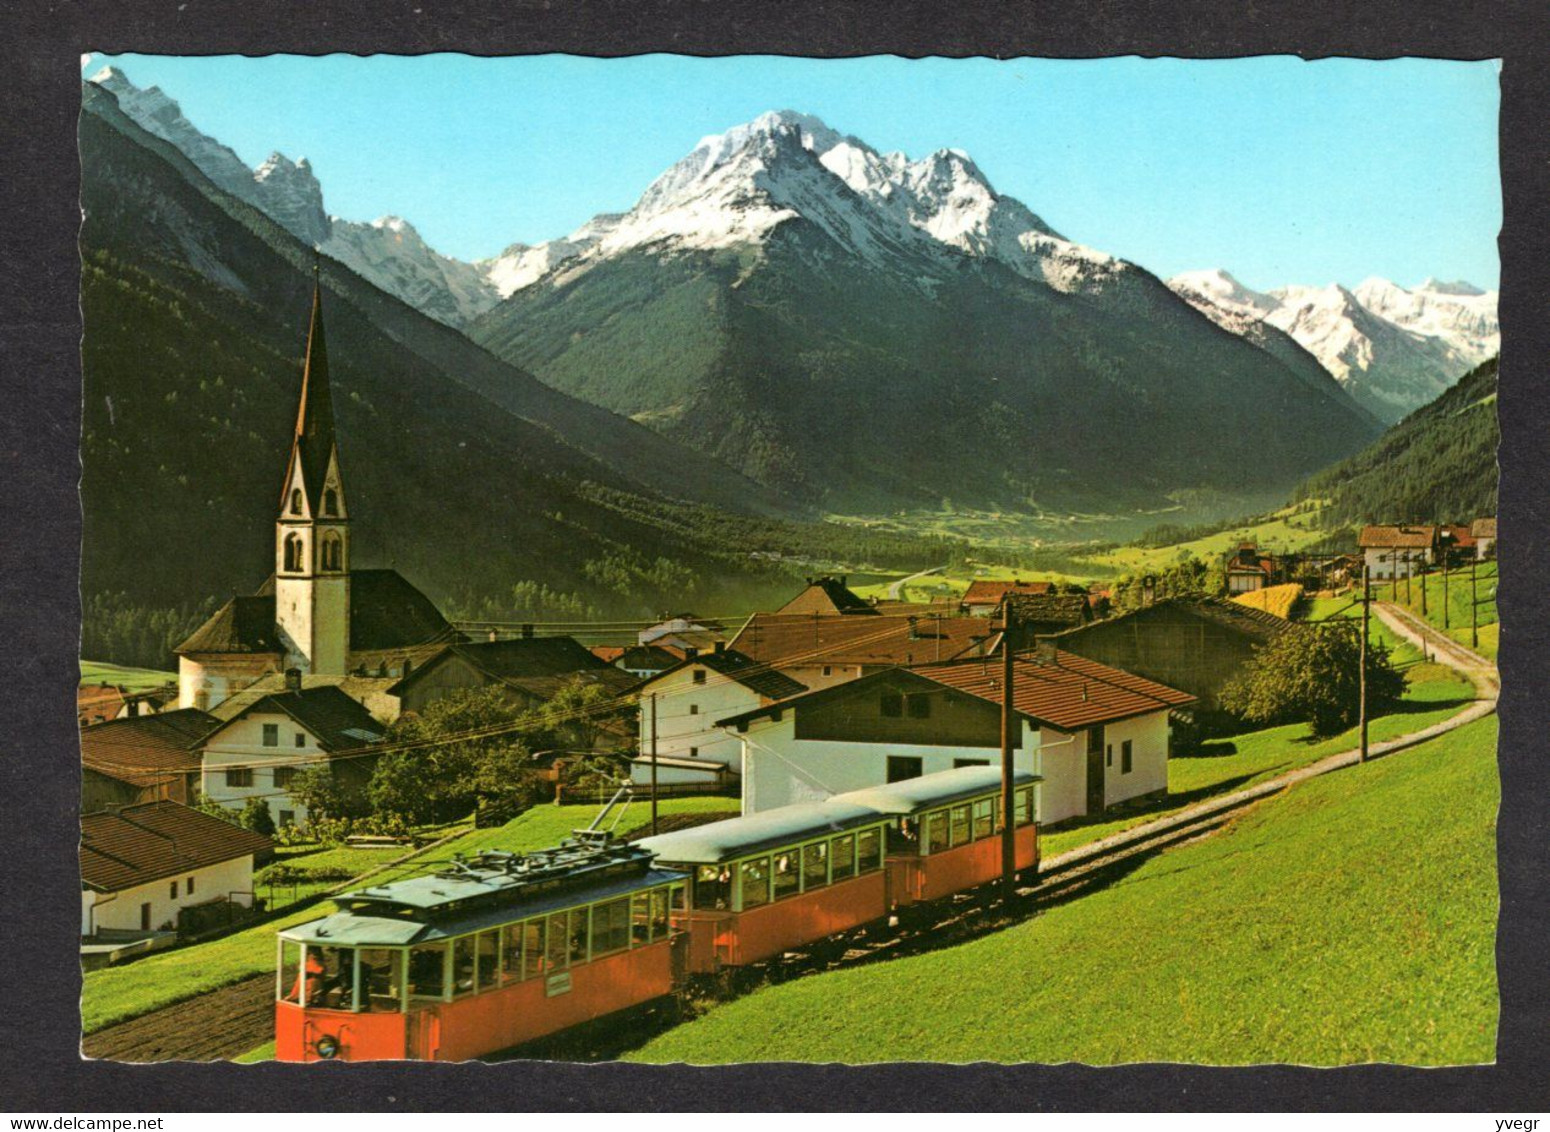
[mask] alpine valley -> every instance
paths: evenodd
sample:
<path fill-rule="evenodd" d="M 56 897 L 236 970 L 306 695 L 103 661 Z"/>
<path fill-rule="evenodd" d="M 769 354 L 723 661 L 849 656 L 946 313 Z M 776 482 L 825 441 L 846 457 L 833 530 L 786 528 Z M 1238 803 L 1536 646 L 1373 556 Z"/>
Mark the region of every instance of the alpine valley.
<path fill-rule="evenodd" d="M 1132 262 L 1067 239 L 1019 201 L 999 194 L 967 153 L 945 149 L 918 159 L 879 151 L 802 113 L 777 111 L 703 140 L 622 211 L 595 216 L 567 236 L 466 263 L 435 251 L 404 218 L 356 221 L 330 215 L 312 165 L 276 152 L 255 168 L 195 126 L 168 95 L 107 67 L 86 83 L 81 132 L 85 210 L 87 591 L 128 590 L 165 603 L 193 578 L 137 579 L 135 569 L 196 510 L 219 569 L 198 563 L 198 577 L 232 587 L 256 584 L 266 557 L 250 518 L 271 506 L 273 453 L 258 450 L 293 391 L 313 248 L 321 252 L 345 442 L 360 491 L 395 500 L 394 550 L 437 594 L 609 577 L 575 600 L 602 609 L 621 574 L 638 580 L 632 609 L 655 601 L 651 571 L 672 560 L 702 578 L 758 575 L 747 559 L 750 523 L 762 523 L 759 550 L 807 547 L 821 512 L 874 516 L 920 511 L 989 511 L 1048 523 L 1149 524 L 1159 512 L 1205 519 L 1277 502 L 1306 477 L 1365 448 L 1391 422 L 1427 402 L 1498 348 L 1494 293 L 1431 281 L 1411 291 L 1376 278 L 1359 286 L 1251 291 L 1220 269 L 1163 281 Z"/>

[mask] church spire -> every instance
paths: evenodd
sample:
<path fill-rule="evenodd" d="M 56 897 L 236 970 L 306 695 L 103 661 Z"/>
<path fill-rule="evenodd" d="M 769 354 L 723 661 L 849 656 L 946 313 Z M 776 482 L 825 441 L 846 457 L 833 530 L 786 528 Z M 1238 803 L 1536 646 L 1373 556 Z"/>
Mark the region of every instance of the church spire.
<path fill-rule="evenodd" d="M 315 281 L 301 392 L 293 444 L 292 466 L 299 462 L 308 499 L 313 511 L 317 510 L 328 468 L 336 443 L 327 354 L 321 303 L 321 288 L 316 262 L 314 266 Z"/>

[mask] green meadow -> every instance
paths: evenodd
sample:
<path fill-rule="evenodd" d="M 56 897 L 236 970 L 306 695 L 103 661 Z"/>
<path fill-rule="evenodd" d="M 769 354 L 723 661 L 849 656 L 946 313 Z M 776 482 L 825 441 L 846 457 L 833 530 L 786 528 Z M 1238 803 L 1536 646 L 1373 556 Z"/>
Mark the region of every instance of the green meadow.
<path fill-rule="evenodd" d="M 859 966 L 760 989 L 652 1040 L 629 1059 L 648 1062 L 837 1061 L 1149 1062 L 1445 1065 L 1493 1060 L 1498 1014 L 1494 945 L 1497 910 L 1495 823 L 1499 794 L 1495 755 L 1496 721 L 1491 716 L 1396 756 L 1310 780 L 1252 808 L 1217 835 L 1155 855 L 1105 887 L 980 939 L 897 960 Z"/>

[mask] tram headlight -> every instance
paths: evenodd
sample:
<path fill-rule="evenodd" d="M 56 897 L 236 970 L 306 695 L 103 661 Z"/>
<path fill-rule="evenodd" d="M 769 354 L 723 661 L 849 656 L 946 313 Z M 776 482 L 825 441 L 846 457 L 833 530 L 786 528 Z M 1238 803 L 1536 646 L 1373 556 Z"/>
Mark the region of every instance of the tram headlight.
<path fill-rule="evenodd" d="M 324 1034 L 314 1044 L 314 1050 L 321 1059 L 334 1059 L 340 1051 L 340 1042 L 336 1036 Z"/>

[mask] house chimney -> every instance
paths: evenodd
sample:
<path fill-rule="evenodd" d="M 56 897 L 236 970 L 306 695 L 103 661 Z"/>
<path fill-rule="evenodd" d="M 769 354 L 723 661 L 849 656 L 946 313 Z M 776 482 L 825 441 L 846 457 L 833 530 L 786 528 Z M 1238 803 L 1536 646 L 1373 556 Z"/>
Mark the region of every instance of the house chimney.
<path fill-rule="evenodd" d="M 713 653 L 719 655 L 725 653 L 725 642 L 721 640 L 716 640 L 713 645 Z"/>
<path fill-rule="evenodd" d="M 289 692 L 300 692 L 302 689 L 302 674 L 300 668 L 292 667 L 285 670 L 285 690 Z"/>
<path fill-rule="evenodd" d="M 525 623 L 521 626 L 520 633 L 522 639 L 530 639 L 534 637 L 534 625 L 530 623 Z"/>
<path fill-rule="evenodd" d="M 496 642 L 498 639 L 498 632 L 496 628 L 492 627 L 488 630 L 487 637 L 488 641 L 492 643 Z"/>
<path fill-rule="evenodd" d="M 1035 641 L 1036 655 L 1039 663 L 1058 664 L 1056 643 L 1052 640 L 1040 638 Z"/>
<path fill-rule="evenodd" d="M 684 647 L 685 659 L 691 660 L 697 658 L 699 651 L 697 646 L 690 646 Z"/>
<path fill-rule="evenodd" d="M 1088 683 L 1084 680 L 1081 687 L 1082 700 L 1084 703 L 1089 701 L 1089 692 Z"/>

